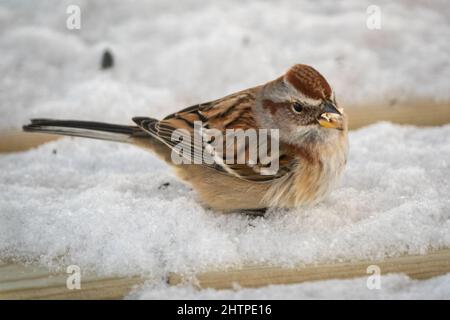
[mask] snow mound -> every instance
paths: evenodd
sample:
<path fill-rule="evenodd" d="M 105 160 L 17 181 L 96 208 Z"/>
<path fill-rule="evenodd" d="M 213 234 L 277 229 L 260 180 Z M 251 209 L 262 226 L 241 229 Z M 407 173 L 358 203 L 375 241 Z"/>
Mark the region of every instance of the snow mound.
<path fill-rule="evenodd" d="M 450 246 L 450 188 L 448 176 L 450 169 L 450 125 L 433 128 L 419 128 L 381 123 L 350 133 L 350 156 L 342 184 L 322 203 L 309 209 L 273 210 L 265 217 L 251 217 L 240 214 L 225 215 L 205 210 L 196 201 L 195 192 L 175 178 L 167 166 L 148 152 L 129 145 L 75 138 L 65 138 L 22 153 L 0 155 L 0 260 L 15 259 L 40 262 L 54 268 L 76 263 L 84 270 L 93 270 L 100 274 L 137 274 L 164 276 L 170 271 L 186 273 L 251 263 L 264 263 L 283 266 L 305 263 L 319 263 L 363 259 L 378 259 L 406 254 L 423 254 L 431 250 Z"/>
<path fill-rule="evenodd" d="M 219 290 L 210 289 L 198 290 L 190 286 L 171 287 L 164 284 L 149 284 L 134 291 L 126 298 L 147 300 L 154 299 L 178 299 L 201 300 L 209 299 L 238 300 L 268 300 L 324 299 L 340 299 L 344 300 L 353 299 L 422 299 L 426 300 L 445 299 L 450 300 L 450 274 L 422 281 L 413 280 L 402 274 L 391 274 L 380 277 L 380 289 L 369 290 L 367 286 L 367 278 L 359 278 L 348 280 L 330 280 L 288 285 L 274 285 L 255 289 L 240 288 L 236 290 Z"/>

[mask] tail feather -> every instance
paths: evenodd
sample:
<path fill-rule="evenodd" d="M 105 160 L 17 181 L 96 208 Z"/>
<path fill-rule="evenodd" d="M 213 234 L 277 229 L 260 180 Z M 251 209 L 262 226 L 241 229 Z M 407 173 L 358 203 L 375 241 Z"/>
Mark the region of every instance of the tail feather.
<path fill-rule="evenodd" d="M 23 130 L 27 132 L 38 132 L 63 135 L 89 138 L 122 142 L 129 142 L 134 137 L 144 136 L 148 135 L 137 126 L 133 126 L 121 125 L 89 121 L 67 120 L 41 119 L 32 119 L 30 124 L 23 126 Z"/>

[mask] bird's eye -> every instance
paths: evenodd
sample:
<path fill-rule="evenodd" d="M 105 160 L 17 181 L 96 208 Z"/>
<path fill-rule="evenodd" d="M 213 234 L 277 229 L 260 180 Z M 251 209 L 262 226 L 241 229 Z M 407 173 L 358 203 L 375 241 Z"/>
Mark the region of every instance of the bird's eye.
<path fill-rule="evenodd" d="M 292 105 L 292 109 L 297 113 L 298 113 L 302 112 L 303 108 L 303 106 L 300 102 L 296 102 Z"/>

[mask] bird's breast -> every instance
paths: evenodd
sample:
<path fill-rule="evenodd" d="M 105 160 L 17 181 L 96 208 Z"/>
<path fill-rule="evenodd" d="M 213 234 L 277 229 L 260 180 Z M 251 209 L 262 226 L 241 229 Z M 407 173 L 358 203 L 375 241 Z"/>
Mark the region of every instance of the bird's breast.
<path fill-rule="evenodd" d="M 312 205 L 324 199 L 337 184 L 340 178 L 346 163 L 346 154 L 338 152 L 323 154 L 318 156 L 318 161 L 314 163 L 308 162 L 304 162 L 300 167 L 296 175 L 295 191 L 295 195 L 292 195 L 295 206 L 302 205 Z"/>
<path fill-rule="evenodd" d="M 288 207 L 306 206 L 315 204 L 324 199 L 337 184 L 345 167 L 347 159 L 348 147 L 347 140 L 343 139 L 334 144 L 314 147 L 301 147 L 295 149 L 297 162 L 291 173 L 271 187 L 265 198 L 271 206 Z"/>

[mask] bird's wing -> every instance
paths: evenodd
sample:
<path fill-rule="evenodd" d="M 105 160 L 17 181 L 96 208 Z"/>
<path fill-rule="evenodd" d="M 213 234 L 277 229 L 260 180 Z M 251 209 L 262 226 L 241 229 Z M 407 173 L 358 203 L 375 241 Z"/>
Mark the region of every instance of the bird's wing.
<path fill-rule="evenodd" d="M 253 115 L 252 107 L 255 102 L 258 86 L 256 88 L 239 92 L 218 100 L 192 106 L 170 115 L 159 121 L 148 118 L 133 118 L 137 125 L 172 149 L 177 155 L 193 163 L 213 168 L 225 174 L 234 176 L 245 180 L 257 182 L 270 182 L 285 175 L 294 163 L 294 158 L 280 148 L 278 153 L 271 150 L 272 142 L 270 135 L 260 137 L 255 129 L 257 147 L 252 149 L 249 143 L 234 143 L 231 148 L 229 144 L 234 142 L 236 132 L 240 130 L 245 132 L 249 129 L 254 129 L 258 127 Z M 202 136 L 204 141 L 214 135 L 213 133 L 220 133 L 223 140 L 214 139 L 209 143 L 202 143 Z M 260 155 L 261 144 L 267 147 L 267 153 Z M 250 159 L 254 160 L 250 163 Z"/>

